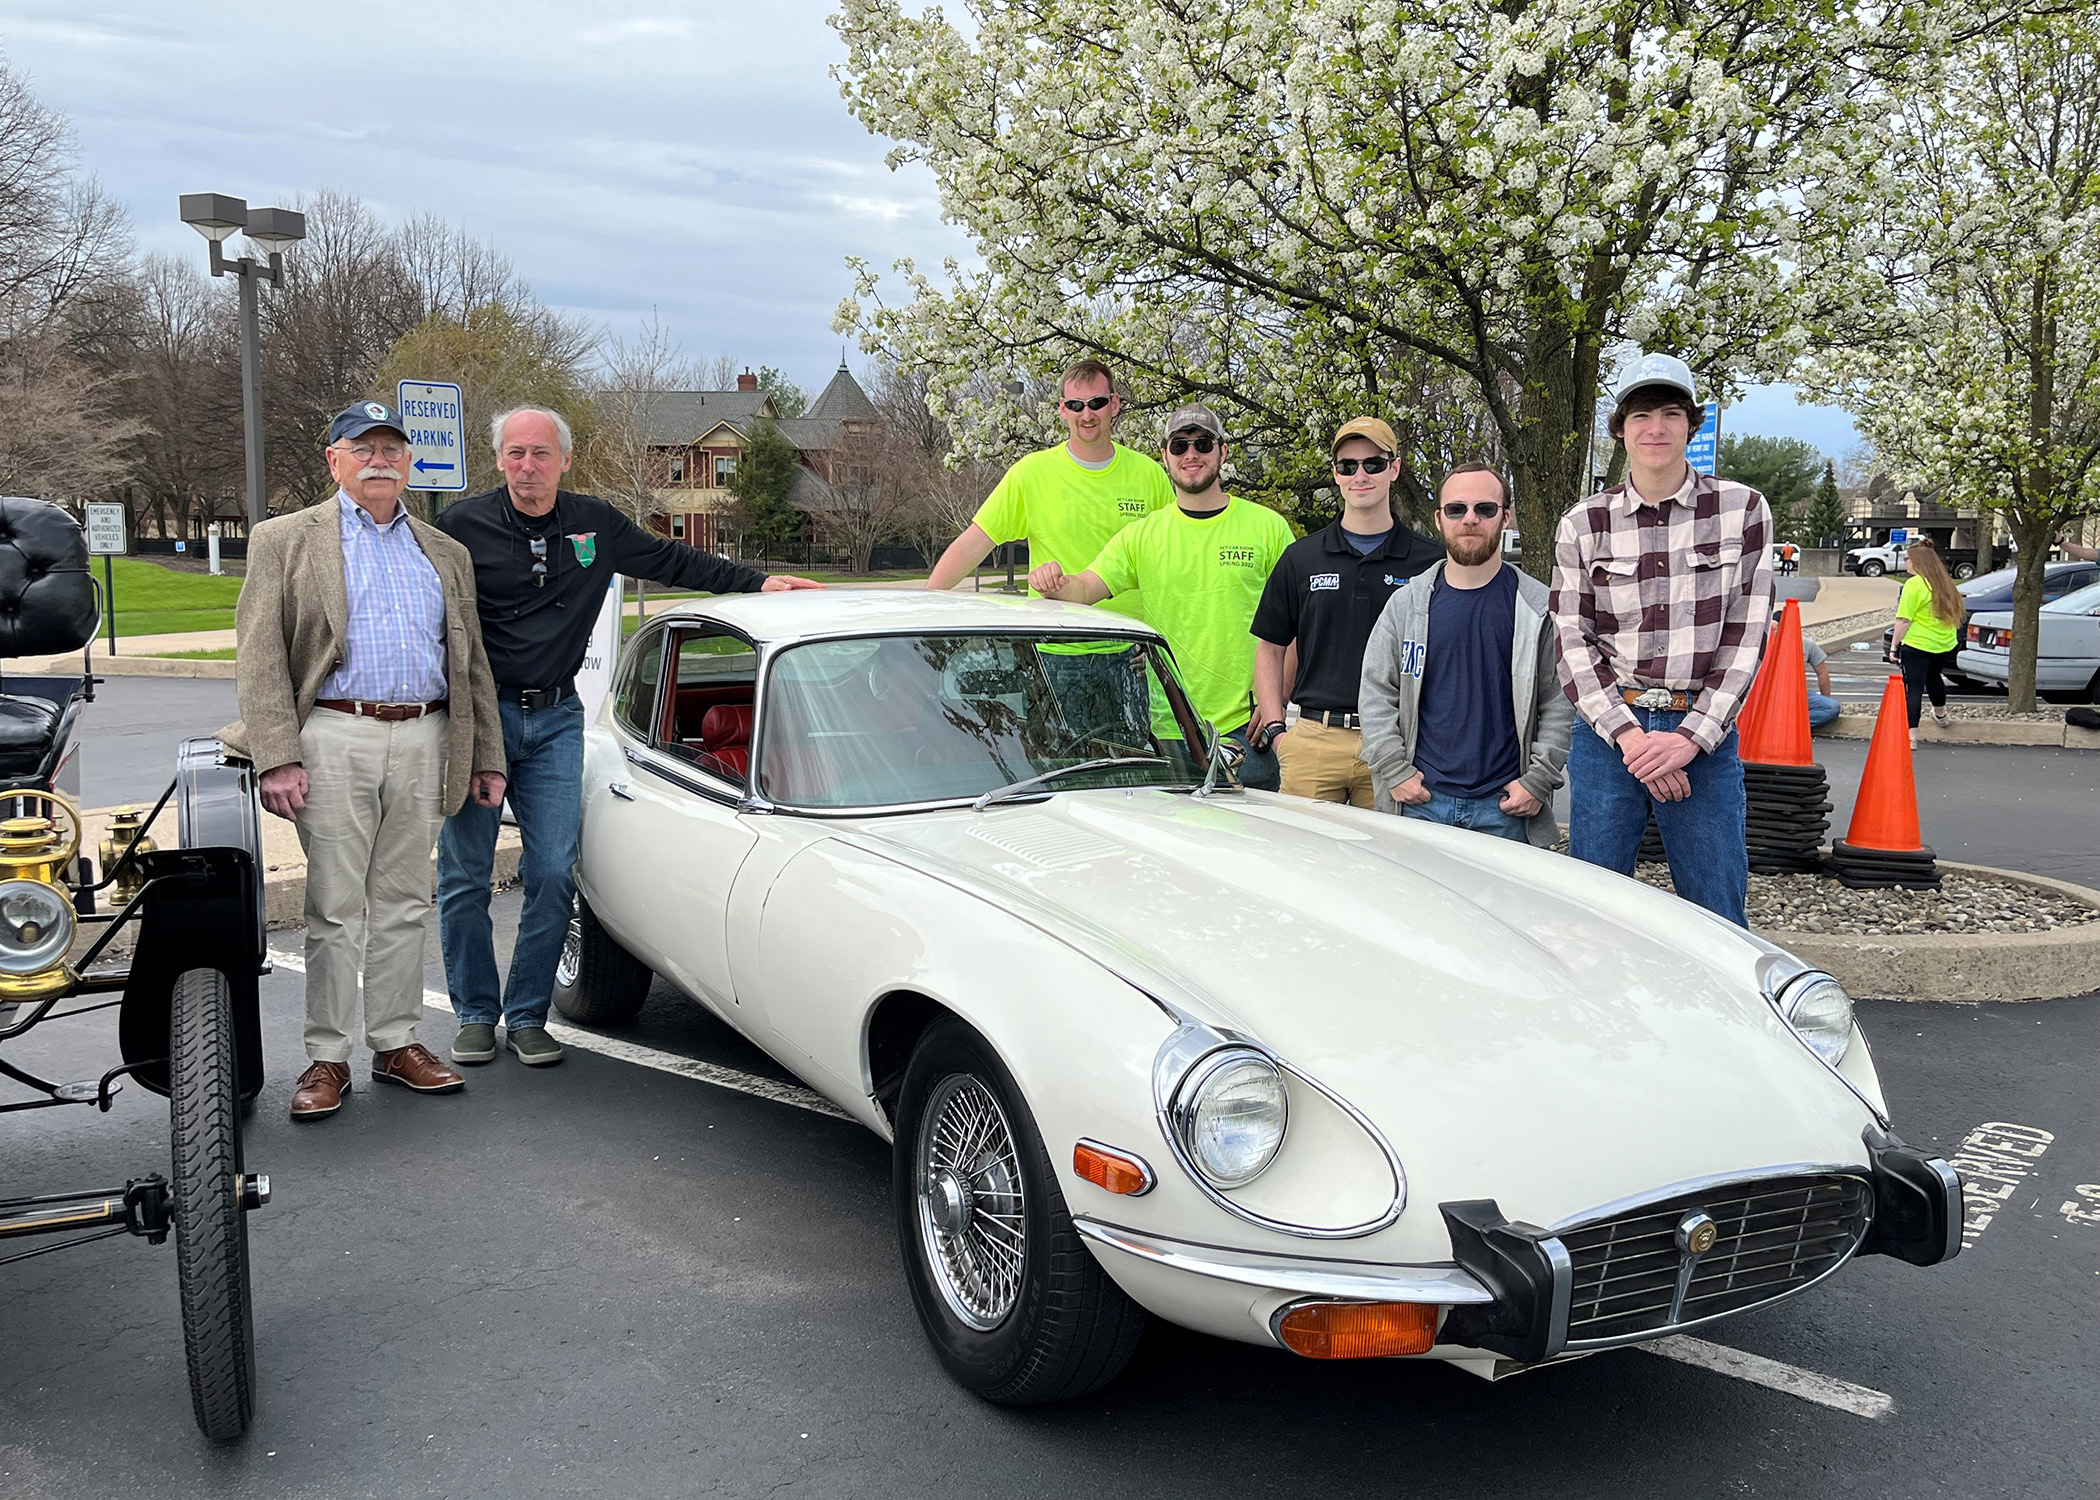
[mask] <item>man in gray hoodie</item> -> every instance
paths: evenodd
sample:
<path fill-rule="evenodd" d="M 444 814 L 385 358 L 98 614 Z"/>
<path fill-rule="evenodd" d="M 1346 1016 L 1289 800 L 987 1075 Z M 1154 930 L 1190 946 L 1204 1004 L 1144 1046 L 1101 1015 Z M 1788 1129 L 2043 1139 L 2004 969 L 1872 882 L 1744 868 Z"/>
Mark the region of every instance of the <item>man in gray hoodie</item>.
<path fill-rule="evenodd" d="M 1551 799 L 1563 780 L 1575 714 L 1559 686 L 1547 587 L 1501 560 L 1501 540 L 1509 515 L 1507 486 L 1486 464 L 1468 464 L 1452 471 L 1438 486 L 1437 528 L 1447 555 L 1389 600 L 1365 651 L 1359 700 L 1363 759 L 1372 772 L 1377 809 L 1550 847 L 1559 834 Z"/>

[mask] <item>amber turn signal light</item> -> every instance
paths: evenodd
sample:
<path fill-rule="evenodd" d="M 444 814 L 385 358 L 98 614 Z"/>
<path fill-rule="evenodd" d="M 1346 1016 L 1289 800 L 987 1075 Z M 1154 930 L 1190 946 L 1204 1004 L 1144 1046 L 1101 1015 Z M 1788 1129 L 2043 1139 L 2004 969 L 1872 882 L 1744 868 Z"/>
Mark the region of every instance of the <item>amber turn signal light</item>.
<path fill-rule="evenodd" d="M 1291 1307 L 1278 1322 L 1276 1332 L 1283 1345 L 1301 1356 L 1318 1359 L 1352 1359 L 1424 1354 L 1434 1345 L 1439 1308 L 1432 1304 L 1311 1302 Z"/>
<path fill-rule="evenodd" d="M 1074 1171 L 1081 1177 L 1112 1193 L 1140 1197 L 1154 1185 L 1153 1172 L 1142 1158 L 1089 1140 L 1082 1140 L 1075 1147 L 1073 1161 Z"/>

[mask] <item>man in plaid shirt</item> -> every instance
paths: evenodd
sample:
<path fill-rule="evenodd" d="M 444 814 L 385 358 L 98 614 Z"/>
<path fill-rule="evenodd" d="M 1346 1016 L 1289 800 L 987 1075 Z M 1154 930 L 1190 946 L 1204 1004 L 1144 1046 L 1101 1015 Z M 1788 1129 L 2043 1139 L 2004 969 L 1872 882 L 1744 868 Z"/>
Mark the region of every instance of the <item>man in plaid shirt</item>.
<path fill-rule="evenodd" d="M 1763 496 L 1742 484 L 1696 474 L 1686 461 L 1686 445 L 1704 417 L 1690 370 L 1671 355 L 1644 354 L 1618 384 L 1609 430 L 1629 452 L 1629 479 L 1571 507 L 1557 533 L 1550 604 L 1560 645 L 1561 683 L 1590 733 L 1577 729 L 1569 758 L 1570 850 L 1574 857 L 1631 875 L 1652 804 L 1678 895 L 1746 926 L 1747 866 L 1744 781 L 1733 723 L 1753 680 L 1772 607 L 1771 516 Z"/>

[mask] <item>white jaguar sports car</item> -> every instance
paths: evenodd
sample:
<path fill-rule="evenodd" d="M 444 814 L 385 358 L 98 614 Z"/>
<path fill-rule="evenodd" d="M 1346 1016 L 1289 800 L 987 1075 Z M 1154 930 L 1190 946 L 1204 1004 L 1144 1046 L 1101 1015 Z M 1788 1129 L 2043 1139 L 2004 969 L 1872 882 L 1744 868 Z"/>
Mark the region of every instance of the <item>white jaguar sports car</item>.
<path fill-rule="evenodd" d="M 1930 1265 L 1959 1251 L 1962 1189 L 1947 1164 L 1898 1140 L 1848 997 L 1833 978 L 1669 895 L 1551 852 L 1398 817 L 1245 790 L 1187 702 L 1160 636 L 1115 615 L 1042 601 L 867 591 L 716 597 L 653 619 L 632 637 L 587 748 L 578 907 L 556 1003 L 588 1026 L 629 1019 L 660 974 L 894 1146 L 894 1208 L 908 1285 L 939 1358 L 967 1389 L 1017 1405 L 1074 1397 L 1114 1377 L 1150 1314 L 1208 1333 L 1326 1358 L 1411 1356 L 1448 1361 L 1489 1377 L 1707 1323 L 1805 1290 L 1864 1253 Z"/>

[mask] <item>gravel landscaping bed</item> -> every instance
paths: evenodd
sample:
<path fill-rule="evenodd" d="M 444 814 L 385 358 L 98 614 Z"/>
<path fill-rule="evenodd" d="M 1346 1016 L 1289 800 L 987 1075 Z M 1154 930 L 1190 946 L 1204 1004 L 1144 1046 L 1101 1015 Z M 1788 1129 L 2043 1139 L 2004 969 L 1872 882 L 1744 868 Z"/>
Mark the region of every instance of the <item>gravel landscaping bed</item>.
<path fill-rule="evenodd" d="M 1946 710 L 1950 720 L 1984 720 L 2060 724 L 2065 722 L 2063 706 L 2054 706 L 2031 712 L 2014 712 L 2002 702 L 1950 701 Z M 1878 717 L 1880 702 L 1848 703 L 1843 711 L 1848 715 L 1863 717 Z M 1921 716 L 1921 723 L 1931 722 L 1931 711 L 1928 705 Z"/>
<path fill-rule="evenodd" d="M 1866 631 L 1877 625 L 1888 625 L 1894 617 L 1894 604 L 1877 609 L 1845 616 L 1804 627 L 1807 635 L 1820 644 L 1826 645 Z"/>
<path fill-rule="evenodd" d="M 1992 877 L 1943 870 L 1941 891 L 1851 890 L 1829 877 L 1804 874 L 1750 875 L 1748 909 L 1751 926 L 1756 930 L 1875 936 L 1934 933 L 1966 934 L 2047 932 L 2100 920 L 2100 910 L 2067 896 Z M 1641 880 L 1665 890 L 1673 889 L 1666 866 L 1641 865 L 1637 873 Z"/>

